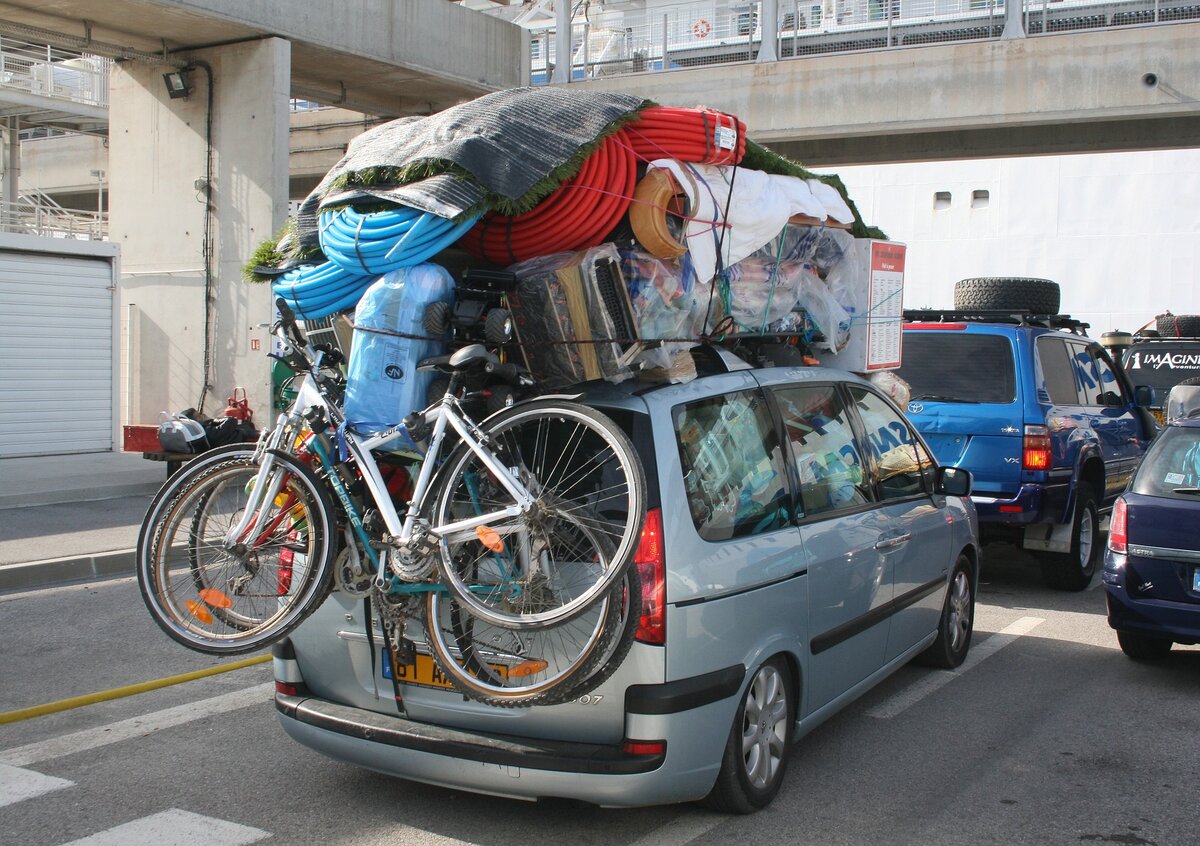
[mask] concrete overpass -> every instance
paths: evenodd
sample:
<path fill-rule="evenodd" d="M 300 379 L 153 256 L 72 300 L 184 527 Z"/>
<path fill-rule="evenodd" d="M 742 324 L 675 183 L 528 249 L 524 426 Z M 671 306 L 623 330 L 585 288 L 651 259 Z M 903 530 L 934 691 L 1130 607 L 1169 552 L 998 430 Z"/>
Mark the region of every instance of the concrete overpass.
<path fill-rule="evenodd" d="M 702 104 L 738 115 L 746 122 L 751 137 L 796 160 L 814 166 L 1021 155 L 1200 147 L 1200 23 L 1178 23 L 946 45 L 912 47 L 611 77 L 571 84 L 640 94 L 665 104 L 690 106 Z"/>

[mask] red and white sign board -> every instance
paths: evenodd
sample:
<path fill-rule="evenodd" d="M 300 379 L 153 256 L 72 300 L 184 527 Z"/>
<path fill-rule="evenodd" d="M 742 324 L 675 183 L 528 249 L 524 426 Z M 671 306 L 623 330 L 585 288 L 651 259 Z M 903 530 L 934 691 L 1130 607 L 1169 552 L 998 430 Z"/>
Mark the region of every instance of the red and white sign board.
<path fill-rule="evenodd" d="M 906 247 L 903 243 L 857 238 L 844 260 L 856 262 L 862 271 L 856 277 L 859 281 L 849 340 L 844 348 L 837 353 L 819 352 L 818 357 L 823 365 L 862 373 L 899 368 L 901 361 L 903 293 Z"/>

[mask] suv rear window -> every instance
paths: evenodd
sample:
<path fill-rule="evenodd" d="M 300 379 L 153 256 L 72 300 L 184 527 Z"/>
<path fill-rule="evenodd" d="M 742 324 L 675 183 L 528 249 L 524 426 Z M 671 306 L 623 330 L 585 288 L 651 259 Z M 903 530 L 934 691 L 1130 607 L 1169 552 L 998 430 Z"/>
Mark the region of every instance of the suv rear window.
<path fill-rule="evenodd" d="M 1124 367 L 1133 385 L 1147 385 L 1157 389 L 1159 404 L 1164 399 L 1166 391 L 1184 379 L 1200 377 L 1200 343 L 1177 344 L 1155 342 L 1144 344 L 1135 344 L 1124 356 Z"/>
<path fill-rule="evenodd" d="M 896 372 L 911 386 L 911 401 L 930 401 L 1007 404 L 1016 399 L 1016 378 L 1011 344 L 1005 336 L 948 331 L 906 332 L 903 338 L 902 367 Z"/>

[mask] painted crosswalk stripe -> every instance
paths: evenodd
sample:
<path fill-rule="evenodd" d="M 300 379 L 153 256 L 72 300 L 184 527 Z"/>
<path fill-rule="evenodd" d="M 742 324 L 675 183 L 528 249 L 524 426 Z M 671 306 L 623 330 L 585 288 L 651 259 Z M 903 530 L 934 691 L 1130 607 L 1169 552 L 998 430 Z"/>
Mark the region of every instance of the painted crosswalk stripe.
<path fill-rule="evenodd" d="M 981 643 L 973 645 L 965 661 L 956 670 L 935 672 L 902 690 L 878 705 L 865 712 L 867 716 L 882 719 L 889 719 L 896 716 L 933 692 L 968 671 L 1044 622 L 1043 618 L 1031 617 L 1022 617 L 1000 631 L 991 635 Z"/>
<path fill-rule="evenodd" d="M 22 766 L 81 752 L 129 739 L 146 736 L 160 730 L 180 725 L 210 716 L 253 705 L 266 706 L 273 694 L 275 684 L 267 683 L 140 716 L 22 746 L 0 751 L 0 764 Z"/>
<path fill-rule="evenodd" d="M 0 764 L 0 807 L 68 787 L 73 786 L 74 782 L 5 764 Z"/>
<path fill-rule="evenodd" d="M 74 841 L 63 846 L 195 846 L 200 843 L 206 846 L 239 846 L 256 842 L 271 836 L 270 832 L 177 809 L 170 810 L 132 821 Z"/>

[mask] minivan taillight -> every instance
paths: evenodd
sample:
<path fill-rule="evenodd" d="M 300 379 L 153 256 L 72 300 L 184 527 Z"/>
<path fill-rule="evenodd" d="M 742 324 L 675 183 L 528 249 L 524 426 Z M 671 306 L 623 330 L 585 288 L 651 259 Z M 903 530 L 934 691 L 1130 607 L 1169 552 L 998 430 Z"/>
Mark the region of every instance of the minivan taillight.
<path fill-rule="evenodd" d="M 641 583 L 642 601 L 640 620 L 635 636 L 638 641 L 653 645 L 663 645 L 665 641 L 665 552 L 663 544 L 663 526 L 661 508 L 655 508 L 647 512 L 641 534 L 639 545 L 634 556 L 634 564 L 638 569 Z"/>
<path fill-rule="evenodd" d="M 1123 497 L 1116 499 L 1111 516 L 1108 538 L 1108 548 L 1115 553 L 1126 553 L 1128 540 L 1127 533 L 1127 507 L 1126 502 Z"/>
<path fill-rule="evenodd" d="M 1022 467 L 1026 470 L 1037 471 L 1048 470 L 1051 465 L 1051 442 L 1046 426 L 1026 425 L 1024 433 Z"/>

